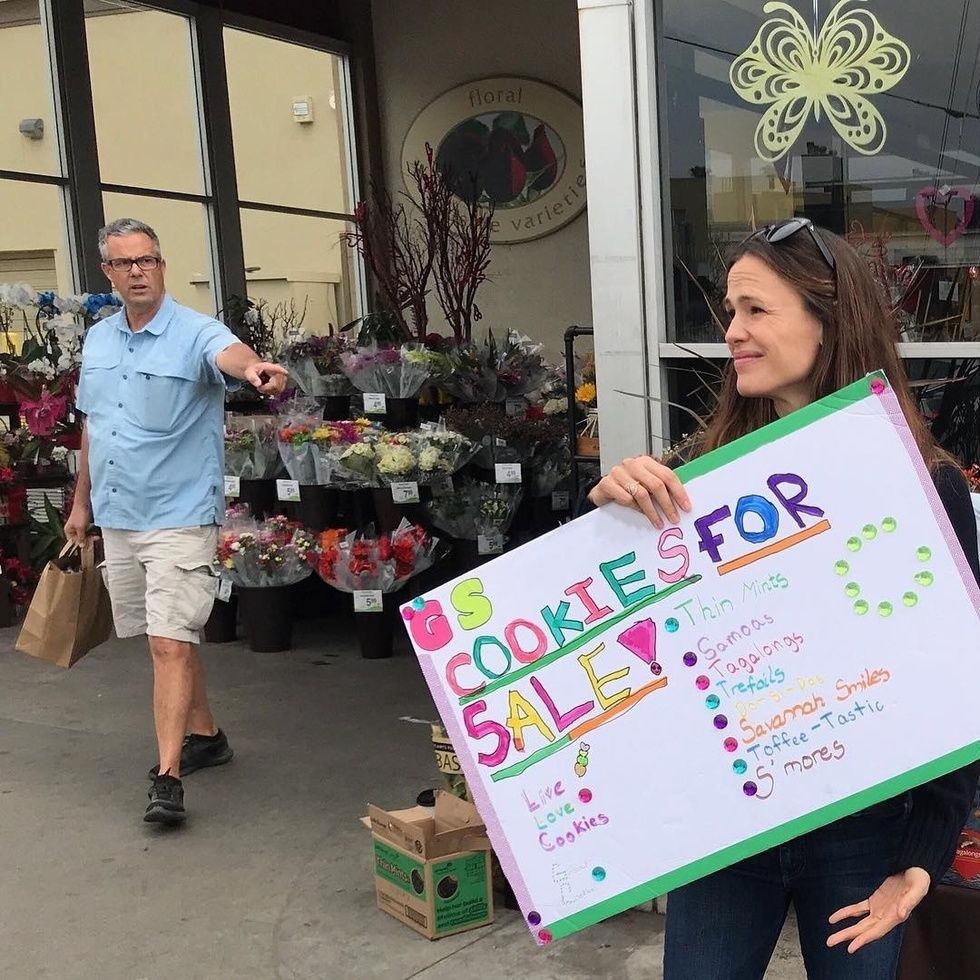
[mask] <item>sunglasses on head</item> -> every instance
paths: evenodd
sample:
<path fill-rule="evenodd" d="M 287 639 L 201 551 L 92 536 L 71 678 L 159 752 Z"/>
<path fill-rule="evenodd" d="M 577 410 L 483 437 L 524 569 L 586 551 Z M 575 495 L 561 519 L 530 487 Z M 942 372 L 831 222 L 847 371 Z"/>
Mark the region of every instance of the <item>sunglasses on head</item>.
<path fill-rule="evenodd" d="M 805 229 L 818 249 L 822 257 L 832 271 L 836 270 L 836 264 L 832 254 L 817 232 L 810 218 L 797 217 L 778 223 L 767 225 L 748 236 L 746 242 L 761 238 L 768 243 L 774 245 L 791 237 L 798 232 Z"/>

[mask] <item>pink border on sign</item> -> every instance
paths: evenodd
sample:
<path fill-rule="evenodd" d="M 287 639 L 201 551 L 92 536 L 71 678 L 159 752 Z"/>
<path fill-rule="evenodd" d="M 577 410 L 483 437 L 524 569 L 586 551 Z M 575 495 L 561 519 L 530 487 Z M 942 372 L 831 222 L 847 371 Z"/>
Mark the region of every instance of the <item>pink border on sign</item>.
<path fill-rule="evenodd" d="M 922 457 L 894 391 L 890 386 L 878 396 L 886 409 L 889 417 L 907 452 L 949 550 L 953 558 L 967 592 L 976 610 L 980 615 L 980 589 L 947 514 L 928 469 Z"/>
<path fill-rule="evenodd" d="M 485 825 L 492 844 L 524 916 L 525 927 L 531 928 L 526 917 L 532 911 L 530 894 L 489 797 L 485 792 L 482 782 L 467 781 L 467 785 L 475 799 L 478 812 Z M 456 754 L 464 759 L 463 772 L 478 772 L 477 761 L 470 751 L 468 739 L 457 723 L 457 719 L 450 705 L 446 690 L 442 685 L 431 654 L 418 657 L 420 665 L 440 716 L 449 733 Z M 531 931 L 536 940 L 536 931 L 549 924 L 543 921 Z"/>

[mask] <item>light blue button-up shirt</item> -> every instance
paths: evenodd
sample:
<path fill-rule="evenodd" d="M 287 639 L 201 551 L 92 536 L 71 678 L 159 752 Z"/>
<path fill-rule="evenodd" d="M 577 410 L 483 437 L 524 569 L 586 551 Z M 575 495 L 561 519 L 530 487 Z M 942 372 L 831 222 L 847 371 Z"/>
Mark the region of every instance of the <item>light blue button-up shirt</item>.
<path fill-rule="evenodd" d="M 221 524 L 224 513 L 223 476 L 223 418 L 225 389 L 239 384 L 221 373 L 214 360 L 220 352 L 240 341 L 223 323 L 176 303 L 168 294 L 153 319 L 138 332 L 130 330 L 124 309 L 93 326 L 85 339 L 76 406 L 86 417 L 94 521 L 101 527 L 136 531 Z"/>

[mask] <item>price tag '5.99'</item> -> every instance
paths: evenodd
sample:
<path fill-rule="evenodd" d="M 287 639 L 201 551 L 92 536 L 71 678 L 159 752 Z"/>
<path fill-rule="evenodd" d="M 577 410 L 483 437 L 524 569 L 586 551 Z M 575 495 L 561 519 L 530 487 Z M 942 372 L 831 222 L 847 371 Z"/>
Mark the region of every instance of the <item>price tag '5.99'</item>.
<path fill-rule="evenodd" d="M 224 493 L 226 497 L 235 498 L 240 497 L 240 478 L 236 476 L 224 476 Z"/>
<path fill-rule="evenodd" d="M 280 501 L 298 501 L 301 499 L 300 494 L 300 486 L 298 481 L 278 479 L 276 482 L 277 488 L 277 499 Z"/>
<path fill-rule="evenodd" d="M 386 414 L 386 396 L 382 393 L 364 393 L 363 397 L 364 411 L 368 414 Z"/>

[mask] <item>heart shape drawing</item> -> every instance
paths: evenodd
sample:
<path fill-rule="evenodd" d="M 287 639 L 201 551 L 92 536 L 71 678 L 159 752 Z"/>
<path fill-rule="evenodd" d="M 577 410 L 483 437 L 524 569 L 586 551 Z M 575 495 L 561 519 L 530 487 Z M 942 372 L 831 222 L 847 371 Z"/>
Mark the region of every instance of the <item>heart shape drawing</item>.
<path fill-rule="evenodd" d="M 972 195 L 972 189 L 962 186 L 938 188 L 933 186 L 924 188 L 917 193 L 915 203 L 916 212 L 920 223 L 930 236 L 945 247 L 950 246 L 963 234 L 973 217 L 975 206 L 975 199 Z M 950 230 L 944 232 L 934 225 L 928 210 L 930 206 L 941 207 L 948 212 L 950 202 L 957 197 L 963 198 L 963 210 L 962 219 Z"/>

